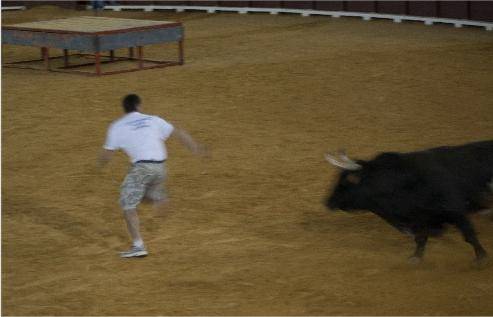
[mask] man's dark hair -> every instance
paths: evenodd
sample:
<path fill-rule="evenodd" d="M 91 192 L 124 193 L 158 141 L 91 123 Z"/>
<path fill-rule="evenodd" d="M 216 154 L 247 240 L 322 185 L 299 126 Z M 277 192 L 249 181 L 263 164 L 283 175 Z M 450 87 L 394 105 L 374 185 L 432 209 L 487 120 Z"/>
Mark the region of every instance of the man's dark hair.
<path fill-rule="evenodd" d="M 130 94 L 126 96 L 125 96 L 122 103 L 123 105 L 124 111 L 127 113 L 129 113 L 137 111 L 137 107 L 140 105 L 141 101 L 140 97 L 138 95 L 134 94 Z"/>

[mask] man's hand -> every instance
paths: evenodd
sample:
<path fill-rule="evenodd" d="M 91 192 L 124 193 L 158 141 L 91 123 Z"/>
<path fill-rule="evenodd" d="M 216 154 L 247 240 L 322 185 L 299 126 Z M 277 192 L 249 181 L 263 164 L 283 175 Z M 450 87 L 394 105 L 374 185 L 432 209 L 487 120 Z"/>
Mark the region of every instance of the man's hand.
<path fill-rule="evenodd" d="M 206 146 L 203 145 L 198 143 L 184 130 L 177 128 L 176 127 L 171 135 L 175 137 L 184 145 L 195 155 L 203 157 L 207 157 L 209 156 L 209 152 Z"/>
<path fill-rule="evenodd" d="M 97 163 L 98 168 L 101 169 L 111 160 L 114 154 L 114 151 L 105 149 L 103 149 L 98 158 Z"/>
<path fill-rule="evenodd" d="M 191 152 L 195 155 L 202 157 L 208 158 L 210 157 L 210 153 L 208 147 L 202 144 L 196 144 L 196 146 L 194 150 Z"/>

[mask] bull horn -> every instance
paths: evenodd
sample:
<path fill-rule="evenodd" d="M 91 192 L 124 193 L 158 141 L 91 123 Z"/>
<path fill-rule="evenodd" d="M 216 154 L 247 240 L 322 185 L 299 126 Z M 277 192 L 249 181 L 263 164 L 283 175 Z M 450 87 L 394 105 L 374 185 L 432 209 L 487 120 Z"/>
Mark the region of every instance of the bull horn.
<path fill-rule="evenodd" d="M 342 151 L 340 155 L 341 158 L 346 162 L 360 166 L 360 165 L 353 160 L 348 157 L 345 151 Z"/>
<path fill-rule="evenodd" d="M 346 151 L 345 149 L 341 149 L 337 152 L 339 156 L 343 161 L 348 162 L 350 162 L 352 164 L 358 164 L 353 160 L 351 159 L 347 156 Z"/>
<path fill-rule="evenodd" d="M 328 152 L 325 156 L 326 160 L 333 165 L 340 168 L 347 170 L 357 170 L 362 168 L 360 167 L 362 166 L 350 159 L 344 154 L 339 155 L 339 158 L 329 153 Z"/>

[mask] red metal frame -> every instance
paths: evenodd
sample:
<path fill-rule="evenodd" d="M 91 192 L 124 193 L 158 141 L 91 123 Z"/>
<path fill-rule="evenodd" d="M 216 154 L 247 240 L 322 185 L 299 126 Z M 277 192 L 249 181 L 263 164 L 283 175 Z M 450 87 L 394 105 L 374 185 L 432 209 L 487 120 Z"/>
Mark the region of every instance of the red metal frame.
<path fill-rule="evenodd" d="M 144 54 L 144 46 L 137 46 L 137 57 L 134 57 L 134 47 L 129 47 L 129 57 L 115 56 L 114 51 L 110 50 L 109 55 L 104 55 L 100 52 L 96 52 L 95 54 L 83 54 L 79 53 L 75 54 L 69 54 L 69 50 L 63 49 L 63 55 L 59 56 L 49 57 L 49 47 L 41 47 L 41 59 L 27 60 L 7 63 L 2 67 L 11 68 L 17 68 L 37 70 L 47 70 L 53 72 L 73 73 L 91 76 L 96 76 L 116 74 L 135 71 L 173 66 L 184 64 L 184 41 L 183 39 L 178 42 L 178 61 L 158 60 L 147 59 L 143 58 Z M 137 61 L 137 67 L 133 68 L 114 71 L 103 72 L 101 65 L 103 64 L 121 61 Z M 82 64 L 69 64 L 69 56 L 80 56 L 93 58 L 95 62 L 91 62 Z M 50 60 L 63 58 L 64 63 L 64 67 L 55 68 L 51 67 Z M 72 68 L 94 65 L 95 67 L 95 72 L 81 71 L 71 70 Z M 20 64 L 23 64 L 29 63 L 43 61 L 45 69 Z M 154 64 L 149 66 L 144 65 L 145 62 Z M 108 58 L 109 60 L 102 60 L 102 58 Z"/>

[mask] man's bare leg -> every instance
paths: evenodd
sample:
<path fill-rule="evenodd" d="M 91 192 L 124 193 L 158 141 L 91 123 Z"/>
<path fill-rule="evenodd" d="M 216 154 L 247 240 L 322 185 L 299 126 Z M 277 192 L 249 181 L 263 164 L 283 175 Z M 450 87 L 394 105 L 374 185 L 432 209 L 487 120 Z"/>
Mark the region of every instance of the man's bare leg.
<path fill-rule="evenodd" d="M 170 209 L 168 199 L 164 198 L 165 199 L 155 200 L 153 202 L 153 208 L 157 216 L 162 217 L 166 217 L 168 214 Z"/>
<path fill-rule="evenodd" d="M 139 227 L 139 220 L 136 209 L 130 209 L 124 211 L 124 217 L 126 221 L 128 230 L 133 242 L 132 248 L 130 250 L 120 253 L 121 258 L 142 257 L 147 256 L 148 252 L 147 252 L 140 234 Z"/>
<path fill-rule="evenodd" d="M 144 246 L 143 241 L 141 237 L 139 228 L 140 224 L 136 209 L 130 209 L 124 211 L 124 216 L 127 226 L 128 231 L 131 237 L 133 242 L 133 246 L 139 247 L 143 247 Z"/>

